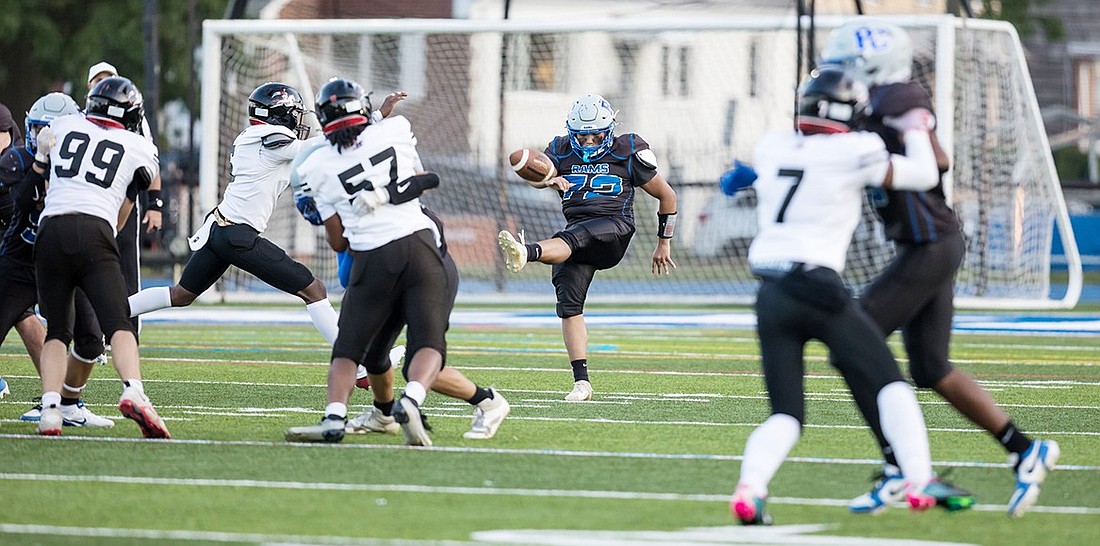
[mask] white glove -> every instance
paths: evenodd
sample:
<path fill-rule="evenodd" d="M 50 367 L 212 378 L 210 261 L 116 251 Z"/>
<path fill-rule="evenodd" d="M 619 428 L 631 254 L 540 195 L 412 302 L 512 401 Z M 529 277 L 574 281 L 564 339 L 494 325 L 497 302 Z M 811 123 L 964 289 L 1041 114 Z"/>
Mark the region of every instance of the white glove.
<path fill-rule="evenodd" d="M 49 164 L 49 153 L 55 141 L 51 128 L 48 125 L 41 128 L 36 136 L 37 148 L 35 158 L 36 161 L 45 164 Z"/>
<path fill-rule="evenodd" d="M 934 114 L 925 108 L 914 108 L 909 110 L 901 116 L 883 118 L 883 124 L 891 128 L 903 133 L 907 131 L 914 130 L 929 132 L 935 128 L 936 122 Z"/>
<path fill-rule="evenodd" d="M 362 214 L 371 214 L 377 207 L 390 202 L 390 195 L 388 191 L 385 187 L 378 187 L 371 190 L 365 190 L 356 194 L 352 201 L 353 207 Z"/>

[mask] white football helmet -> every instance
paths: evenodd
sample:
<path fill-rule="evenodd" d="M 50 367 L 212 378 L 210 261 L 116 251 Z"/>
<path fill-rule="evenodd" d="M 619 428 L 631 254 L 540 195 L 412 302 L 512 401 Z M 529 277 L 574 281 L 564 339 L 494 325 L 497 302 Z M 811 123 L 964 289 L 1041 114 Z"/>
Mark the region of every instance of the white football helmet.
<path fill-rule="evenodd" d="M 53 119 L 70 114 L 80 113 L 80 109 L 74 99 L 64 93 L 54 92 L 45 95 L 36 100 L 25 114 L 25 145 L 28 151 L 33 153 L 37 151 L 37 135 L 39 130 L 50 123 Z"/>
<path fill-rule="evenodd" d="M 908 81 L 911 77 L 913 54 L 912 42 L 907 32 L 899 26 L 874 19 L 860 18 L 843 25 L 833 31 L 821 53 L 819 65 L 836 64 L 853 69 L 868 87 Z"/>
<path fill-rule="evenodd" d="M 597 159 L 612 148 L 614 137 L 615 119 L 616 113 L 608 102 L 601 95 L 589 93 L 579 97 L 573 105 L 568 115 L 566 126 L 570 136 L 570 142 L 575 152 L 586 162 Z M 576 139 L 579 134 L 604 133 L 603 139 L 597 146 L 584 146 Z"/>

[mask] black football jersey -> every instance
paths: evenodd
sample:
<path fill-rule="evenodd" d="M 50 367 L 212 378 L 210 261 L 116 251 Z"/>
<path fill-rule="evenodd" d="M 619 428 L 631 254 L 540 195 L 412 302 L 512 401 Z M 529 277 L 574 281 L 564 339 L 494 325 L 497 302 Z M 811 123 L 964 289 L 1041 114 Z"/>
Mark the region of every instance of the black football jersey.
<path fill-rule="evenodd" d="M 885 199 L 876 199 L 877 210 L 884 224 L 887 238 L 902 243 L 926 243 L 938 240 L 941 236 L 960 231 L 961 226 L 957 217 L 946 201 L 942 182 L 925 192 L 884 190 Z M 921 85 L 915 82 L 908 82 L 877 86 L 871 89 L 870 100 L 872 114 L 862 128 L 880 135 L 891 153 L 904 155 L 904 146 L 901 141 L 899 132 L 882 124 L 884 118 L 899 116 L 915 108 L 924 108 L 934 112 L 930 95 Z"/>
<path fill-rule="evenodd" d="M 553 162 L 559 174 L 571 183 L 570 189 L 562 193 L 562 211 L 568 224 L 601 217 L 619 217 L 634 226 L 633 202 L 636 188 L 650 181 L 656 174 L 656 169 L 635 157 L 638 152 L 649 149 L 649 145 L 638 135 L 629 133 L 615 136 L 611 149 L 598 159 L 585 163 L 572 148 L 568 136 L 559 136 L 550 142 L 545 151 Z"/>
<path fill-rule="evenodd" d="M 33 155 L 23 147 L 12 147 L 5 151 L 0 159 L 0 206 L 4 211 L 7 226 L 0 244 L 0 255 L 22 264 L 33 266 L 33 248 L 38 222 L 39 211 L 35 210 L 29 214 L 21 213 L 13 202 L 17 194 L 22 188 L 16 189 L 34 162 Z M 41 206 L 41 199 L 36 205 Z"/>

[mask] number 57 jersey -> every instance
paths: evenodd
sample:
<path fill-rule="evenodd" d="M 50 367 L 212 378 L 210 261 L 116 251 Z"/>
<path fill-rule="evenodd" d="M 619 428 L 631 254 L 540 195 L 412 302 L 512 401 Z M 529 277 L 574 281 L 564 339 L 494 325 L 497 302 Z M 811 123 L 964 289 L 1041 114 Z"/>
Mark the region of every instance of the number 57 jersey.
<path fill-rule="evenodd" d="M 424 229 L 432 230 L 438 242 L 439 236 L 432 221 L 421 210 L 419 198 L 400 204 L 385 204 L 368 213 L 361 212 L 350 204 L 357 194 L 395 184 L 399 194 L 406 186 L 401 183 L 423 169 L 410 123 L 405 117 L 397 115 L 374 122 L 367 126 L 358 137 L 353 147 L 341 150 L 330 144 L 313 151 L 296 169 L 302 191 L 313 196 L 322 219 L 327 219 L 338 213 L 351 249 L 358 251 L 371 250 Z"/>
<path fill-rule="evenodd" d="M 157 147 L 140 135 L 121 128 L 107 128 L 88 121 L 82 113 L 56 118 L 50 125 L 55 141 L 50 151 L 49 185 L 41 218 L 78 213 L 103 218 L 114 230 L 118 221 L 119 210 L 124 199 L 128 197 L 133 200 L 139 191 L 146 189 L 159 171 Z"/>
<path fill-rule="evenodd" d="M 883 141 L 877 134 L 864 132 L 833 134 L 804 135 L 791 132 L 770 134 L 759 142 L 753 160 L 759 177 L 753 185 L 757 193 L 758 234 L 750 246 L 748 260 L 751 266 L 762 268 L 783 267 L 793 262 L 829 268 L 839 273 L 843 271 L 846 253 L 854 231 L 860 219 L 866 186 L 882 186 L 890 160 Z"/>

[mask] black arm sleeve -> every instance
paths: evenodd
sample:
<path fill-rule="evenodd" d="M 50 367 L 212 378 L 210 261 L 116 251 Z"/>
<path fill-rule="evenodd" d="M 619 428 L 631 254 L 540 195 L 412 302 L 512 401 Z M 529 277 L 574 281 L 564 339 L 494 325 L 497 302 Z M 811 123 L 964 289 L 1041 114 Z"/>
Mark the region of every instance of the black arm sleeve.
<path fill-rule="evenodd" d="M 45 189 L 45 179 L 43 175 L 39 174 L 33 169 L 28 169 L 23 179 L 17 184 L 10 189 L 15 206 L 20 213 L 25 214 L 30 214 L 34 212 L 40 211 L 44 203 Z"/>
<path fill-rule="evenodd" d="M 400 204 L 408 202 L 420 196 L 425 191 L 437 187 L 440 182 L 439 176 L 435 173 L 430 172 L 412 176 L 397 184 L 390 184 L 385 187 L 390 195 L 390 202 L 393 204 Z"/>
<path fill-rule="evenodd" d="M 152 181 L 152 177 L 148 169 L 144 167 L 140 167 L 135 170 L 131 183 L 127 188 L 126 197 L 136 203 L 138 193 L 148 188 Z"/>

